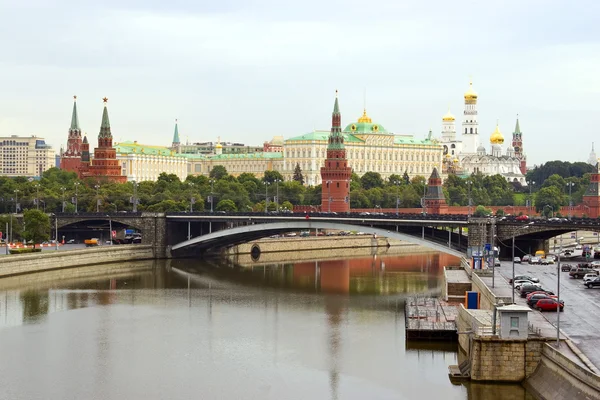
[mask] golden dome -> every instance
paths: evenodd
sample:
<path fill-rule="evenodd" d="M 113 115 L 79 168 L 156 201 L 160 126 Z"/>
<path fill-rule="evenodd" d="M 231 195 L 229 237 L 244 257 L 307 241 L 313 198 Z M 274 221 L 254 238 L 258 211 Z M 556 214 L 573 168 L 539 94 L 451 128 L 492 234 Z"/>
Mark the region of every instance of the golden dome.
<path fill-rule="evenodd" d="M 490 138 L 491 145 L 492 144 L 498 144 L 500 145 L 504 143 L 504 138 L 502 134 L 499 129 L 499 126 L 497 125 L 495 130 L 492 134 Z"/>
<path fill-rule="evenodd" d="M 460 162 L 459 161 L 458 158 L 454 158 L 453 162 L 456 163 Z"/>
<path fill-rule="evenodd" d="M 215 147 L 218 148 L 222 148 L 222 146 L 220 142 L 218 143 L 217 143 Z"/>
<path fill-rule="evenodd" d="M 449 109 L 448 112 L 442 117 L 443 121 L 455 121 L 455 117 L 451 113 Z"/>
<path fill-rule="evenodd" d="M 366 110 L 365 108 L 363 111 L 363 114 L 358 120 L 359 123 L 371 123 L 372 121 L 372 119 L 367 115 Z"/>
<path fill-rule="evenodd" d="M 476 92 L 474 92 L 472 86 L 472 82 L 470 82 L 470 86 L 469 89 L 465 92 L 464 96 L 465 102 L 470 103 L 474 103 L 476 102 L 478 97 Z"/>

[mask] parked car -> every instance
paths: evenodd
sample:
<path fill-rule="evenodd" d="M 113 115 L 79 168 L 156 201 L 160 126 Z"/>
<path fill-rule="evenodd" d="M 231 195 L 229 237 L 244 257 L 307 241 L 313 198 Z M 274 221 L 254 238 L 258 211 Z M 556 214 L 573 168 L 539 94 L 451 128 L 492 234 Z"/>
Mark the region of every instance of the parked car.
<path fill-rule="evenodd" d="M 562 264 L 561 267 L 561 271 L 564 272 L 569 272 L 571 270 L 572 266 L 573 265 L 567 264 Z"/>
<path fill-rule="evenodd" d="M 598 272 L 596 271 L 597 272 L 585 274 L 583 278 L 583 280 L 584 284 L 589 281 L 593 279 L 594 279 L 599 276 Z"/>
<path fill-rule="evenodd" d="M 565 310 L 564 309 L 564 301 L 561 300 L 560 303 L 556 299 L 552 298 L 548 298 L 544 299 L 541 299 L 535 304 L 534 308 L 538 310 L 539 311 L 556 311 L 559 306 L 561 311 Z"/>
<path fill-rule="evenodd" d="M 530 296 L 528 296 L 527 301 L 528 306 L 532 308 L 536 305 L 539 300 L 544 299 L 552 298 L 556 298 L 556 296 L 550 295 L 546 293 L 538 293 Z"/>
<path fill-rule="evenodd" d="M 540 264 L 540 258 L 538 257 L 531 257 L 529 260 L 529 264 Z"/>
<path fill-rule="evenodd" d="M 537 290 L 539 291 L 531 292 L 526 295 L 526 300 L 530 298 L 532 296 L 538 294 L 545 294 L 550 296 L 554 296 L 554 292 L 553 292 L 549 290 Z"/>
<path fill-rule="evenodd" d="M 554 260 L 550 258 L 545 257 L 545 258 L 540 259 L 540 264 L 543 265 L 547 265 L 554 264 Z"/>
<path fill-rule="evenodd" d="M 516 275 L 514 279 L 516 280 L 514 281 L 521 280 L 528 280 L 535 283 L 539 283 L 539 279 L 528 275 Z M 509 284 L 513 283 L 512 282 L 512 279 L 509 279 Z"/>
<path fill-rule="evenodd" d="M 529 254 L 527 254 L 525 255 L 521 258 L 522 263 L 523 262 L 529 262 L 529 261 L 532 256 Z"/>
<path fill-rule="evenodd" d="M 597 277 L 593 279 L 586 282 L 585 285 L 588 289 L 589 288 L 600 286 L 600 277 Z"/>
<path fill-rule="evenodd" d="M 525 284 L 521 285 L 519 291 L 520 295 L 522 298 L 526 298 L 527 294 L 538 291 L 546 291 L 542 288 L 541 288 L 539 284 L 529 283 L 531 284 Z"/>
<path fill-rule="evenodd" d="M 538 283 L 533 282 L 529 280 L 524 280 L 515 280 L 514 285 L 515 289 L 518 290 L 524 285 L 533 285 L 539 287 L 541 287 L 542 286 Z"/>
<path fill-rule="evenodd" d="M 526 215 L 519 215 L 521 216 L 517 216 L 516 219 L 518 221 L 528 221 L 529 219 L 530 218 Z"/>
<path fill-rule="evenodd" d="M 572 267 L 570 271 L 569 272 L 569 276 L 572 278 L 578 279 L 582 279 L 585 275 L 589 273 L 593 273 L 595 271 L 591 268 L 587 267 L 578 266 L 576 267 Z"/>
<path fill-rule="evenodd" d="M 514 257 L 513 260 L 514 264 L 515 263 L 521 264 L 521 258 L 519 257 Z"/>

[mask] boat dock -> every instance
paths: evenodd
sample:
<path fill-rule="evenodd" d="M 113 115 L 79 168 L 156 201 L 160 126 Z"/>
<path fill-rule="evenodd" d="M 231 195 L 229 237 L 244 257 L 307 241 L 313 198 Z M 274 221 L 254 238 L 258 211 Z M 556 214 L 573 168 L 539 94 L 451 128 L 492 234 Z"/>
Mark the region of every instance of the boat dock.
<path fill-rule="evenodd" d="M 405 307 L 405 328 L 407 340 L 434 340 L 457 341 L 458 337 L 457 333 L 456 320 L 458 313 L 458 307 L 454 304 L 446 302 L 437 298 L 427 297 L 411 297 L 406 300 Z"/>

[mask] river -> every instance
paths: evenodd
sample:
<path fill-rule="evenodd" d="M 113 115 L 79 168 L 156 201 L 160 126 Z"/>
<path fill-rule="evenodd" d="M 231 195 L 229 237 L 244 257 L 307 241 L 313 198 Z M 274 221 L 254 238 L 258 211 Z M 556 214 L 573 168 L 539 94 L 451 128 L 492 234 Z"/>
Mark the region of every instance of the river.
<path fill-rule="evenodd" d="M 109 264 L 0 279 L 0 399 L 406 399 L 504 399 L 533 399 L 520 385 L 450 384 L 447 365 L 457 364 L 456 344 L 405 343 L 403 299 L 410 294 L 438 294 L 443 264 L 454 261 L 443 255 L 430 253 L 408 256 L 376 256 L 344 260 L 310 261 L 285 264 L 235 266 L 226 261 L 170 260 Z"/>

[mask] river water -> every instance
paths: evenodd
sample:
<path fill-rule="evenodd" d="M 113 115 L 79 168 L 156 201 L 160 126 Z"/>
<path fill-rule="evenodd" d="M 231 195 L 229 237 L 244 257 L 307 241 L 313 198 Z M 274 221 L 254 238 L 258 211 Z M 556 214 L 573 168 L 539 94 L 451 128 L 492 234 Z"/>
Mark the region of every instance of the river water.
<path fill-rule="evenodd" d="M 519 385 L 450 384 L 447 366 L 458 363 L 455 344 L 406 343 L 404 333 L 403 299 L 409 295 L 439 294 L 442 266 L 454 262 L 446 256 L 430 253 L 410 256 L 375 256 L 345 260 L 314 260 L 289 264 L 275 263 L 240 267 L 225 261 L 173 260 L 110 264 L 0 279 L 0 399 L 406 399 L 534 399 Z"/>

